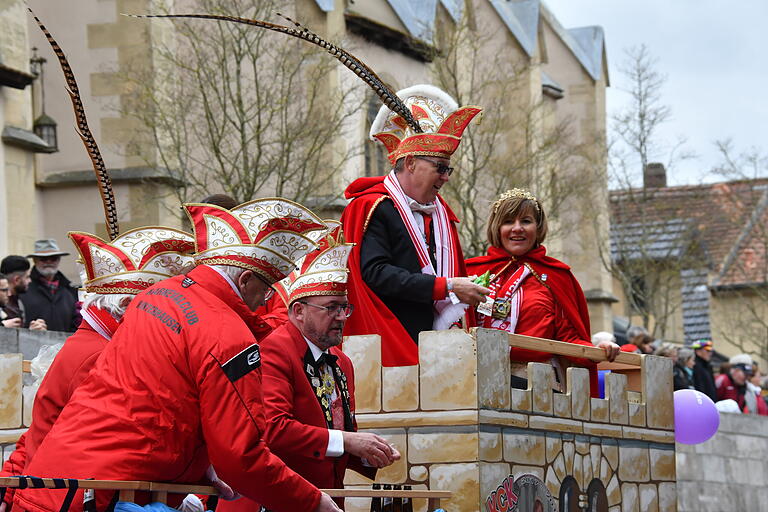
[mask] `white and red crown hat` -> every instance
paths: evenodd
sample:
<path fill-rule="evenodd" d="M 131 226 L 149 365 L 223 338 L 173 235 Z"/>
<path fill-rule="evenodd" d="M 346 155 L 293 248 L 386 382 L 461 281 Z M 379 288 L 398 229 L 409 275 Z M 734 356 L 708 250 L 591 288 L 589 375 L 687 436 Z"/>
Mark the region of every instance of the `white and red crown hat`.
<path fill-rule="evenodd" d="M 102 294 L 136 294 L 158 282 L 182 273 L 194 265 L 193 253 L 194 249 L 194 239 L 190 234 L 170 228 L 162 227 L 143 227 L 124 232 L 114 240 L 107 242 L 94 235 L 81 232 L 72 232 L 68 233 L 79 253 L 87 278 L 84 284 L 85 291 Z"/>
<path fill-rule="evenodd" d="M 320 240 L 318 249 L 306 255 L 298 264 L 299 268 L 293 271 L 281 283 L 287 292 L 289 304 L 298 299 L 309 296 L 328 295 L 346 296 L 347 292 L 347 284 L 348 274 L 347 261 L 350 253 L 355 244 L 344 242 L 341 222 L 334 220 L 325 220 L 325 224 L 329 227 L 330 231 L 324 238 Z"/>
<path fill-rule="evenodd" d="M 398 91 L 397 95 L 404 103 L 420 126 L 422 132 L 415 132 L 405 119 L 383 104 L 373 121 L 369 134 L 371 140 L 377 140 L 386 147 L 389 161 L 394 165 L 399 158 L 409 155 L 433 156 L 450 158 L 459 146 L 463 133 L 471 121 L 482 112 L 482 108 L 475 106 L 460 107 L 451 96 L 437 87 L 426 84 L 419 84 Z"/>
<path fill-rule="evenodd" d="M 183 205 L 193 225 L 197 250 L 194 258 L 198 264 L 230 265 L 250 270 L 257 273 L 271 284 L 281 280 L 296 268 L 296 262 L 317 247 L 317 240 L 327 232 L 326 224 L 312 212 L 300 204 L 281 198 L 265 198 L 251 201 L 235 207 L 230 210 L 210 204 L 189 204 Z"/>

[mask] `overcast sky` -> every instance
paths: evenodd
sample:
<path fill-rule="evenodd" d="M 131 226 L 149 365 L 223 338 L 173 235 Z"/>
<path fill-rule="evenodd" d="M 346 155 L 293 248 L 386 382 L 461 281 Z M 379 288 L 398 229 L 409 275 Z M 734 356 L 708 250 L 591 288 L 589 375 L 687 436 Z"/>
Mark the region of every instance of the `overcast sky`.
<path fill-rule="evenodd" d="M 620 107 L 627 95 L 621 91 L 623 79 L 619 71 L 625 48 L 645 44 L 658 61 L 657 69 L 668 77 L 663 92 L 664 102 L 672 108 L 672 118 L 663 131 L 664 137 L 674 141 L 680 135 L 688 139 L 687 147 L 699 155 L 697 159 L 683 163 L 668 177 L 670 185 L 699 183 L 720 160 L 713 141 L 730 138 L 738 149 L 757 148 L 768 154 L 768 55 L 768 1 L 764 0 L 609 0 L 545 0 L 546 4 L 566 28 L 600 24 L 605 31 L 611 84 L 607 97 L 609 113 Z"/>

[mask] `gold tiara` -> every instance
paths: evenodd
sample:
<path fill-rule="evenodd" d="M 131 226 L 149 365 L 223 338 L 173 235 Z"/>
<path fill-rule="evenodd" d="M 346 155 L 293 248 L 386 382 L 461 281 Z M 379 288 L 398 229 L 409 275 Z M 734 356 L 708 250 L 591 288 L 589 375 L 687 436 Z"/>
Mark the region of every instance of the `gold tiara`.
<path fill-rule="evenodd" d="M 510 199 L 519 198 L 529 200 L 533 202 L 537 212 L 541 210 L 540 209 L 537 198 L 528 191 L 523 189 L 517 188 L 513 188 L 502 193 L 500 197 L 493 203 L 493 210 L 495 214 L 503 201 Z"/>

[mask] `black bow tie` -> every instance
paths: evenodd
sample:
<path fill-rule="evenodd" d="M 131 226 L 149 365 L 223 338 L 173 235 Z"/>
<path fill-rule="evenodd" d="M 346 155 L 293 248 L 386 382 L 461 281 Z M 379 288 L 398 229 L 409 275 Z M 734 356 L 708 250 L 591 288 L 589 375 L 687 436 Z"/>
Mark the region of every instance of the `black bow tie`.
<path fill-rule="evenodd" d="M 335 367 L 338 357 L 329 353 L 322 353 L 318 359 L 317 362 L 318 365 L 326 364 L 330 367 Z"/>

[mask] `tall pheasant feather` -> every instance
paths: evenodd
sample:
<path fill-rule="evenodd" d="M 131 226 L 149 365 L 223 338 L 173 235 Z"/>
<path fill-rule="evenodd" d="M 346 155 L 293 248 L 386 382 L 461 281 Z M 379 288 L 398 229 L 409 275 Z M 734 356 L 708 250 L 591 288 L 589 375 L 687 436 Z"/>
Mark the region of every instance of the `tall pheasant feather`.
<path fill-rule="evenodd" d="M 78 86 L 72 69 L 63 51 L 56 41 L 32 10 L 27 7 L 47 39 L 61 66 L 74 111 L 76 123 L 76 130 L 83 142 L 93 165 L 104 209 L 106 228 L 111 241 L 119 235 L 119 229 L 116 204 L 110 178 L 97 144 L 89 128 Z"/>
<path fill-rule="evenodd" d="M 222 15 L 200 14 L 137 15 L 131 13 L 125 15 L 138 18 L 189 18 L 214 20 L 245 24 L 278 32 L 298 38 L 321 47 L 337 59 L 366 83 L 377 95 L 386 106 L 399 115 L 409 124 L 416 133 L 421 133 L 422 129 L 402 100 L 364 63 L 352 54 L 336 45 L 325 40 L 307 28 L 284 16 L 289 22 L 296 24 L 297 29 L 259 20 Z"/>

